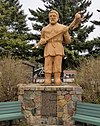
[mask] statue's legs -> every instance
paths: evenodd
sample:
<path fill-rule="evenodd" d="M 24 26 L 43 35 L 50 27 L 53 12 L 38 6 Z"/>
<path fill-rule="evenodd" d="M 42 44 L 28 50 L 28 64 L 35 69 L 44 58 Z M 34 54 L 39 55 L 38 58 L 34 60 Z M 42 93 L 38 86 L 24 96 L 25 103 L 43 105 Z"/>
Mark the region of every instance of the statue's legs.
<path fill-rule="evenodd" d="M 60 78 L 61 71 L 62 61 L 62 56 L 61 55 L 57 55 L 55 56 L 49 56 L 45 57 L 45 67 L 44 65 L 45 71 L 45 84 L 51 84 L 51 74 L 54 73 L 54 81 L 56 85 L 60 85 L 62 82 Z"/>

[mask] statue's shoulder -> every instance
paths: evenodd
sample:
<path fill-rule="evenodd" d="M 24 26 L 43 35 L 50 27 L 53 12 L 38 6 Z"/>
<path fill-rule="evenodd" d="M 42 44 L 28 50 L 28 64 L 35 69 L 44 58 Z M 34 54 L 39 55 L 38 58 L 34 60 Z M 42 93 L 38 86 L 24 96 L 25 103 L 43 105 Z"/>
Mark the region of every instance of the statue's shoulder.
<path fill-rule="evenodd" d="M 58 29 L 61 30 L 66 29 L 66 25 L 65 25 L 58 23 L 57 26 Z"/>
<path fill-rule="evenodd" d="M 62 24 L 58 23 L 57 23 L 57 27 L 60 28 L 65 28 L 67 26 Z"/>
<path fill-rule="evenodd" d="M 66 26 L 62 24 L 58 23 L 57 22 L 58 27 L 60 27 L 65 28 Z"/>
<path fill-rule="evenodd" d="M 48 23 L 48 25 L 43 27 L 42 30 L 44 31 L 48 29 L 49 27 L 50 29 L 50 25 Z"/>

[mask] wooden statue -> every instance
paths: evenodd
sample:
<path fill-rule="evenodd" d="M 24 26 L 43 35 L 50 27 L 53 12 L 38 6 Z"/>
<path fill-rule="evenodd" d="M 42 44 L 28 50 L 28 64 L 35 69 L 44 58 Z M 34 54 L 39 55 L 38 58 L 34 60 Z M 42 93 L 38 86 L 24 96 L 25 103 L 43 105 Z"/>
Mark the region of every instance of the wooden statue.
<path fill-rule="evenodd" d="M 62 59 L 64 55 L 64 49 L 62 44 L 63 40 L 65 41 L 67 45 L 70 44 L 71 40 L 71 38 L 68 31 L 70 29 L 74 29 L 79 26 L 77 25 L 84 19 L 82 18 L 81 17 L 80 12 L 76 13 L 75 17 L 71 24 L 68 26 L 66 26 L 62 24 L 58 23 L 59 15 L 57 11 L 55 10 L 51 10 L 49 13 L 49 24 L 47 26 L 43 27 L 41 34 L 41 38 L 39 42 L 32 48 L 34 48 L 40 45 L 45 45 L 44 52 L 44 56 L 45 60 L 44 65 L 45 76 L 45 80 L 44 84 L 46 85 L 50 85 L 52 83 L 51 78 L 52 72 L 54 75 L 54 81 L 55 85 L 61 85 L 62 82 L 60 78 L 61 73 Z"/>

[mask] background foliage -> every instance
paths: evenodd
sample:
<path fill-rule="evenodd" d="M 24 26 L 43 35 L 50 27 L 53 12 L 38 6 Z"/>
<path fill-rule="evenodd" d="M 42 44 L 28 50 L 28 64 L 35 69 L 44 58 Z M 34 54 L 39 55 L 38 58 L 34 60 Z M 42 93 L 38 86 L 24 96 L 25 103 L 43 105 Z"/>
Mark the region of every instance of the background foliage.
<path fill-rule="evenodd" d="M 27 66 L 23 65 L 21 60 L 16 59 L 16 60 L 9 57 L 10 58 L 4 58 L 1 60 L 0 61 L 0 101 L 10 101 L 17 100 L 18 96 L 17 98 L 18 94 L 16 93 L 18 92 L 17 87 L 18 89 L 17 85 L 21 83 L 28 83 L 29 81 L 29 75 Z"/>
<path fill-rule="evenodd" d="M 95 59 L 93 58 L 89 59 L 85 59 L 83 63 L 81 63 L 81 65 L 75 80 L 75 83 L 81 86 L 83 90 L 83 101 L 95 103 L 100 103 L 100 66 L 99 68 L 100 64 L 100 58 Z"/>

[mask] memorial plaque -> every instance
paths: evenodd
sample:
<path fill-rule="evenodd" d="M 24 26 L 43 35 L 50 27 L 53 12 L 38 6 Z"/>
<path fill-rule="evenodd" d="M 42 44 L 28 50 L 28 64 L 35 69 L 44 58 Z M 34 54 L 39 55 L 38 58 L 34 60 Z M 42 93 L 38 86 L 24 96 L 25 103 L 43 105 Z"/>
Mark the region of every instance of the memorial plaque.
<path fill-rule="evenodd" d="M 51 91 L 53 92 L 49 91 L 43 91 L 42 94 L 42 101 L 41 114 L 43 116 L 51 116 L 56 117 L 57 115 L 57 92 Z"/>

